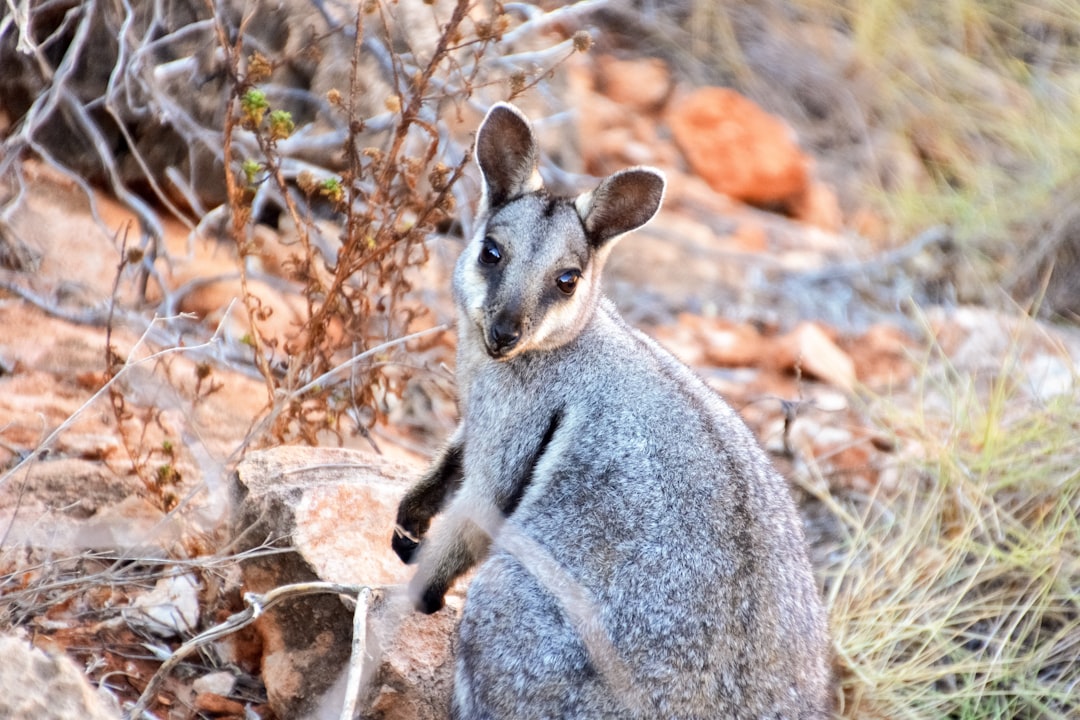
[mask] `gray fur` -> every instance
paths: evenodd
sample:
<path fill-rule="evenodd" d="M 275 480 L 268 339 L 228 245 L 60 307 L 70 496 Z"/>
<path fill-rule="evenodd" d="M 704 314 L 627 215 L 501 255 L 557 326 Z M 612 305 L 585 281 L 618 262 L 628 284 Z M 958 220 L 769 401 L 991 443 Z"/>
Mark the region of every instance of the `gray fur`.
<path fill-rule="evenodd" d="M 626 325 L 599 290 L 601 269 L 616 237 L 649 221 L 661 203 L 664 178 L 655 170 L 637 168 L 614 174 L 592 193 L 575 199 L 550 198 L 537 181 L 535 140 L 527 121 L 515 108 L 500 104 L 491 109 L 477 136 L 477 155 L 486 184 L 479 231 L 458 260 L 453 287 L 459 310 L 458 378 L 462 422 L 444 453 L 402 502 L 393 547 L 409 561 L 437 510 L 445 515 L 420 546 L 418 571 L 410 587 L 418 609 L 435 612 L 453 580 L 481 560 L 458 627 L 455 718 L 822 718 L 828 707 L 828 642 L 824 614 L 807 558 L 802 528 L 786 486 L 739 417 L 692 372 L 650 339 Z M 581 274 L 569 297 L 557 285 L 571 269 Z M 480 262 L 485 243 L 498 246 L 498 263 Z"/>

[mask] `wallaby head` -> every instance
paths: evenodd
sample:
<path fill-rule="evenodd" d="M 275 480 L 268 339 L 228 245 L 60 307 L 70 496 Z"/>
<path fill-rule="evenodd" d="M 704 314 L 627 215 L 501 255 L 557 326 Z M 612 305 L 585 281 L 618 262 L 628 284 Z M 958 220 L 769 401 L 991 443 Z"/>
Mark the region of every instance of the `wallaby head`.
<path fill-rule="evenodd" d="M 603 265 L 617 237 L 650 221 L 661 205 L 665 183 L 661 171 L 644 167 L 625 170 L 605 178 L 594 190 L 575 197 L 555 197 L 545 191 L 537 168 L 539 152 L 537 140 L 529 121 L 514 106 L 500 102 L 489 111 L 478 131 L 475 156 L 484 181 L 477 233 L 464 251 L 455 270 L 454 291 L 461 315 L 461 332 L 475 332 L 490 358 L 504 359 L 528 352 L 550 350 L 571 341 L 584 327 L 595 308 Z"/>

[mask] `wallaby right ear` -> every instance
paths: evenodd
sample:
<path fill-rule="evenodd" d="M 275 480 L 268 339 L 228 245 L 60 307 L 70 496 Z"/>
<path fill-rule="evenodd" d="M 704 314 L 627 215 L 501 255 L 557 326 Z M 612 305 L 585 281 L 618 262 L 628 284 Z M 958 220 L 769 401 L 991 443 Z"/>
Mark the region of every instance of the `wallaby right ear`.
<path fill-rule="evenodd" d="M 636 167 L 617 172 L 603 180 L 595 190 L 581 195 L 576 199 L 575 204 L 591 243 L 598 248 L 615 238 L 647 223 L 658 211 L 663 199 L 666 183 L 663 173 L 656 169 L 645 167 Z"/>
<path fill-rule="evenodd" d="M 494 207 L 525 193 L 540 189 L 542 183 L 537 170 L 538 160 L 538 145 L 530 123 L 521 111 L 512 105 L 501 102 L 492 107 L 481 124 L 477 134 L 475 155 L 484 180 L 484 195 L 488 207 Z"/>

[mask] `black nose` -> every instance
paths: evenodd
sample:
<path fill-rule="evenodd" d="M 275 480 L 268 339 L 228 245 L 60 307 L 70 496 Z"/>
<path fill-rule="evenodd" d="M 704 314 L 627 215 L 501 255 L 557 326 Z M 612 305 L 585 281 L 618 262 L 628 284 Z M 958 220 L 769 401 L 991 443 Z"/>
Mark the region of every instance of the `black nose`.
<path fill-rule="evenodd" d="M 489 333 L 490 347 L 494 354 L 503 354 L 511 349 L 516 345 L 520 338 L 520 330 L 516 323 L 504 322 L 500 321 L 495 323 L 491 328 Z"/>

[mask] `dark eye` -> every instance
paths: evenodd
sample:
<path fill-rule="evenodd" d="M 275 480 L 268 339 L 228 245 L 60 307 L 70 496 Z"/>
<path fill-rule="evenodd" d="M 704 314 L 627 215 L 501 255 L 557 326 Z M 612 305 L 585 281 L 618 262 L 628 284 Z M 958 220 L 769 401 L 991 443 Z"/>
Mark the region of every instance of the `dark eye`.
<path fill-rule="evenodd" d="M 502 259 L 502 254 L 497 244 L 490 238 L 485 238 L 482 245 L 479 256 L 480 263 L 487 265 L 497 265 Z"/>
<path fill-rule="evenodd" d="M 560 291 L 567 295 L 572 295 L 576 289 L 576 285 L 580 277 L 580 273 L 575 270 L 570 270 L 561 274 L 556 280 L 556 284 Z"/>

